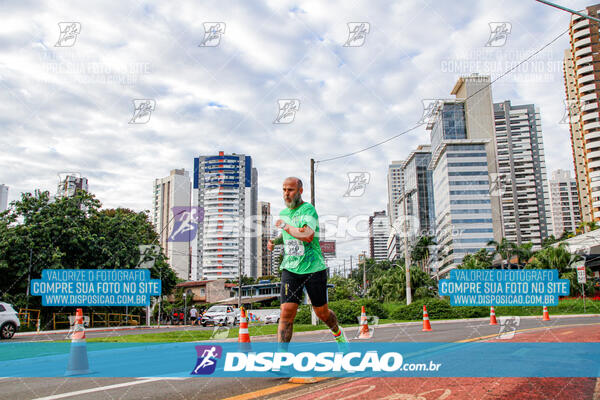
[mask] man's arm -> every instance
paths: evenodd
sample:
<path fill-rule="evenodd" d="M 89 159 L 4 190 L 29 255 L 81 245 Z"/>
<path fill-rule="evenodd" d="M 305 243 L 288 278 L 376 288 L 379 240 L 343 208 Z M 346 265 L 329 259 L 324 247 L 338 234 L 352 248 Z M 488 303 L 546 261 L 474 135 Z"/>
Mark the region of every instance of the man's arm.
<path fill-rule="evenodd" d="M 286 232 L 295 238 L 307 243 L 309 243 L 313 240 L 315 233 L 309 226 L 305 225 L 300 228 L 293 227 L 287 224 L 284 229 Z"/>

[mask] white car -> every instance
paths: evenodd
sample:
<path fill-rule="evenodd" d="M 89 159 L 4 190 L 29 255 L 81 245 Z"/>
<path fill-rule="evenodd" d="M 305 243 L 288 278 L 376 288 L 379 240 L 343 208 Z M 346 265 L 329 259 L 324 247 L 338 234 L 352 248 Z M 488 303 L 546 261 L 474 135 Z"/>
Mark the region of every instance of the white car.
<path fill-rule="evenodd" d="M 264 319 L 265 324 L 272 323 L 278 323 L 280 318 L 280 313 L 274 313 L 266 316 Z"/>
<path fill-rule="evenodd" d="M 202 326 L 211 325 L 227 325 L 231 324 L 233 325 L 237 324 L 239 320 L 237 312 L 235 308 L 231 306 L 212 306 L 201 316 L 200 322 Z"/>
<path fill-rule="evenodd" d="M 4 302 L 0 302 L 0 339 L 9 339 L 13 337 L 15 333 L 20 327 L 20 323 L 17 312 L 13 308 L 10 304 Z"/>

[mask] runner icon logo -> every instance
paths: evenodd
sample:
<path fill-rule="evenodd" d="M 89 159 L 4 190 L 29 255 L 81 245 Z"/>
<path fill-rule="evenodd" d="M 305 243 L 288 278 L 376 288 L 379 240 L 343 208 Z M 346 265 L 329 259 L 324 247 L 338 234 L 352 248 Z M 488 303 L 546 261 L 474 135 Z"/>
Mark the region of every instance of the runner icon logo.
<path fill-rule="evenodd" d="M 198 359 L 196 365 L 194 369 L 191 373 L 191 375 L 208 375 L 213 374 L 216 368 L 217 360 L 221 358 L 223 352 L 221 346 L 215 346 L 202 345 L 198 346 L 195 346 L 198 355 Z"/>

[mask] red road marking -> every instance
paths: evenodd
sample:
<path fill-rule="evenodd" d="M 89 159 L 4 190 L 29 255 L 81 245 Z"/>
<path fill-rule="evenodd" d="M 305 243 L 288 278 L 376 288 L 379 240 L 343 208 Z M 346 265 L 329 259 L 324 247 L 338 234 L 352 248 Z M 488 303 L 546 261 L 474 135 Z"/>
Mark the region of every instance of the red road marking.
<path fill-rule="evenodd" d="M 577 400 L 594 398 L 597 378 L 377 378 L 362 378 L 323 389 L 316 387 L 314 392 L 300 394 L 296 397 L 285 397 L 289 399 L 316 400 L 378 399 L 387 400 L 438 400 L 511 399 L 543 400 L 548 399 L 568 399 Z M 600 330 L 597 325 L 587 326 L 554 327 L 516 334 L 509 342 L 600 342 Z M 502 341 L 496 338 L 491 341 Z"/>

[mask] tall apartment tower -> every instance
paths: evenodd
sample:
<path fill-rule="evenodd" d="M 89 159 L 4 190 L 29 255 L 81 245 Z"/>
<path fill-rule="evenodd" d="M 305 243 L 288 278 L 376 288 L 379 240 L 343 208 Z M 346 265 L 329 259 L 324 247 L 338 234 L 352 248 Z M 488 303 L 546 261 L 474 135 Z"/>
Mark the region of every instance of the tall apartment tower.
<path fill-rule="evenodd" d="M 181 222 L 192 222 L 196 217 L 191 214 L 190 205 L 191 185 L 189 173 L 183 169 L 175 169 L 170 171 L 170 175 L 163 178 L 155 179 L 154 186 L 153 222 L 156 231 L 159 236 L 160 244 L 171 267 L 179 279 L 190 280 L 191 269 L 190 246 L 197 229 L 187 229 L 191 225 L 186 225 Z"/>
<path fill-rule="evenodd" d="M 435 222 L 439 261 L 436 277 L 441 277 L 461 263 L 464 256 L 487 247 L 487 242 L 493 239 L 499 241 L 503 235 L 502 226 L 500 198 L 491 195 L 489 177 L 497 176 L 496 152 L 494 140 L 494 118 L 489 76 L 474 75 L 459 78 L 451 93 L 455 95 L 456 100 L 439 101 L 427 128 L 431 131 L 431 141 L 432 159 L 429 166 L 433 173 Z"/>
<path fill-rule="evenodd" d="M 192 258 L 196 261 L 192 268 L 195 279 L 233 279 L 238 277 L 238 269 L 241 265 L 243 276 L 258 277 L 257 246 L 258 240 L 256 234 L 257 199 L 258 175 L 257 170 L 252 165 L 252 157 L 235 153 L 228 155 L 220 151 L 218 155 L 203 155 L 194 159 L 192 205 L 202 208 L 204 212 L 204 218 L 199 223 L 195 243 L 192 247 Z"/>
<path fill-rule="evenodd" d="M 272 275 L 272 264 L 271 255 L 267 248 L 268 241 L 271 239 L 271 224 L 270 203 L 259 201 L 257 209 L 258 213 L 257 220 L 257 231 L 256 231 L 258 243 L 257 248 L 257 258 L 258 266 L 257 268 L 259 276 L 263 276 Z"/>
<path fill-rule="evenodd" d="M 552 234 L 552 220 L 544 151 L 539 109 L 532 104 L 522 105 L 512 105 L 510 101 L 494 104 L 494 110 L 498 171 L 498 175 L 492 183 L 492 195 L 496 191 L 501 198 L 503 228 L 506 239 L 517 244 L 533 243 L 535 249 L 540 249 L 543 240 Z"/>
<path fill-rule="evenodd" d="M 373 216 L 369 216 L 369 230 L 370 258 L 379 261 L 388 260 L 388 247 L 387 245 L 390 228 L 389 221 L 385 211 L 374 212 Z"/>
<path fill-rule="evenodd" d="M 280 276 L 280 259 L 282 258 L 284 250 L 284 245 L 276 245 L 271 253 L 271 275 Z M 280 229 L 275 228 L 272 232 L 271 239 L 277 238 L 281 233 Z"/>
<path fill-rule="evenodd" d="M 0 212 L 4 211 L 7 209 L 8 205 L 8 195 L 9 187 L 3 184 L 0 184 Z"/>
<path fill-rule="evenodd" d="M 599 112 L 600 90 L 596 83 L 600 74 L 600 64 L 599 23 L 578 15 L 573 15 L 569 26 L 570 42 L 570 49 L 565 52 L 564 64 L 564 73 L 566 96 L 566 108 L 568 112 L 574 162 L 575 178 L 577 184 L 581 217 L 583 221 L 600 220 L 600 116 Z M 584 12 L 591 16 L 598 17 L 600 8 L 600 4 L 585 8 Z"/>
<path fill-rule="evenodd" d="M 403 179 L 402 170 L 404 161 L 393 161 L 388 167 L 387 181 L 388 197 L 387 211 L 389 218 L 389 224 L 392 226 L 399 216 L 397 205 L 400 198 L 403 192 Z"/>
<path fill-rule="evenodd" d="M 415 237 L 409 239 L 417 239 L 421 236 L 435 236 L 435 211 L 433 191 L 433 180 L 432 171 L 428 169 L 431 159 L 431 145 L 421 145 L 415 150 L 410 153 L 403 167 L 404 185 L 404 191 L 406 194 L 406 213 L 414 219 L 414 226 L 411 230 Z M 403 205 L 400 199 L 397 204 L 403 210 Z"/>
<path fill-rule="evenodd" d="M 79 176 L 71 175 L 66 175 L 58 184 L 56 197 L 72 197 L 79 191 L 88 191 L 88 182 L 87 178 Z"/>
<path fill-rule="evenodd" d="M 575 179 L 572 178 L 569 171 L 559 170 L 552 172 L 552 177 L 549 181 L 550 193 L 550 199 L 552 210 L 553 228 L 553 233 L 555 237 L 560 237 L 566 231 L 571 232 L 575 232 L 577 227 L 581 221 L 580 208 L 579 210 L 577 186 Z"/>

